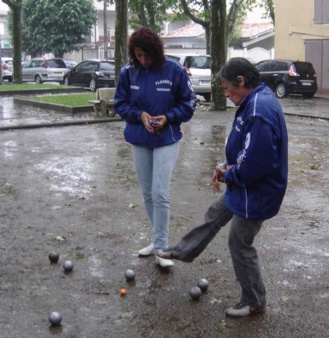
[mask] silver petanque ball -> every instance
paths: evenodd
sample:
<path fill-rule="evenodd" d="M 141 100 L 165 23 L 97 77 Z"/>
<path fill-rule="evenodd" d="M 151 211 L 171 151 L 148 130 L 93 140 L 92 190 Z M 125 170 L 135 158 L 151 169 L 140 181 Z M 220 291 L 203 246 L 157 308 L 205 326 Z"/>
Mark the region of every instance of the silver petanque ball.
<path fill-rule="evenodd" d="M 55 326 L 59 326 L 61 324 L 62 318 L 61 314 L 59 312 L 55 311 L 54 311 L 49 314 L 49 321 L 51 324 L 51 325 Z"/>
<path fill-rule="evenodd" d="M 192 287 L 190 291 L 190 295 L 192 299 L 197 300 L 199 299 L 202 293 L 201 289 L 197 286 L 193 287 Z"/>
<path fill-rule="evenodd" d="M 197 285 L 202 291 L 206 291 L 208 288 L 209 287 L 209 283 L 207 279 L 203 278 L 204 279 L 200 279 Z"/>
<path fill-rule="evenodd" d="M 73 262 L 69 260 L 65 260 L 67 261 L 64 261 L 63 266 L 64 271 L 67 272 L 71 272 L 73 270 L 74 266 Z"/>
<path fill-rule="evenodd" d="M 127 271 L 126 269 L 125 276 L 126 280 L 129 281 L 134 281 L 136 276 L 136 275 L 134 270 L 128 269 Z"/>

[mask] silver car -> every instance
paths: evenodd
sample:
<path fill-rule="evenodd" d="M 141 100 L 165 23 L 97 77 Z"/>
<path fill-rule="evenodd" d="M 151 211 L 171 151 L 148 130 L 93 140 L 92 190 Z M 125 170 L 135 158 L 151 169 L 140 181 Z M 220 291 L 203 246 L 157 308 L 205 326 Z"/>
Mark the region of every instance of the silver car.
<path fill-rule="evenodd" d="M 211 97 L 211 75 L 210 62 L 211 60 L 209 55 L 193 54 L 166 54 L 166 56 L 174 59 L 184 66 L 190 78 L 194 92 L 199 95 L 203 96 L 206 101 L 210 101 Z"/>
<path fill-rule="evenodd" d="M 70 70 L 66 66 L 63 60 L 58 58 L 49 59 L 39 58 L 34 58 L 29 61 L 23 64 L 22 69 L 22 82 L 35 82 L 39 84 L 46 82 L 58 82 L 61 84 L 63 83 L 64 75 Z"/>
<path fill-rule="evenodd" d="M 13 58 L 7 57 L 2 57 L 1 60 L 1 65 L 2 81 L 7 80 L 10 82 L 12 81 L 13 69 Z"/>

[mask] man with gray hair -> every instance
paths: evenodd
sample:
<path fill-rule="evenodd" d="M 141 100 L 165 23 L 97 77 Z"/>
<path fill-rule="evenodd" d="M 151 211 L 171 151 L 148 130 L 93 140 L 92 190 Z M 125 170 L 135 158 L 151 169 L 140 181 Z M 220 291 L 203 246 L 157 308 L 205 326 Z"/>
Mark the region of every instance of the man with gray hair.
<path fill-rule="evenodd" d="M 232 58 L 222 68 L 217 75 L 225 90 L 225 94 L 237 107 L 231 131 L 226 144 L 226 161 L 221 165 L 217 165 L 211 182 L 215 192 L 219 190 L 219 182 L 226 183 L 226 188 L 222 195 L 209 208 L 205 214 L 205 223 L 188 232 L 176 246 L 158 251 L 158 255 L 164 258 L 177 259 L 187 262 L 192 262 L 206 247 L 222 227 L 231 221 L 231 225 L 228 242 L 235 273 L 242 289 L 240 301 L 225 311 L 228 316 L 241 317 L 263 312 L 266 306 L 266 292 L 262 277 L 257 251 L 253 245 L 254 239 L 260 230 L 264 221 L 276 215 L 279 210 L 286 191 L 288 170 L 288 139 L 285 121 L 281 107 L 270 88 L 260 82 L 260 76 L 258 70 L 247 60 L 243 58 Z"/>

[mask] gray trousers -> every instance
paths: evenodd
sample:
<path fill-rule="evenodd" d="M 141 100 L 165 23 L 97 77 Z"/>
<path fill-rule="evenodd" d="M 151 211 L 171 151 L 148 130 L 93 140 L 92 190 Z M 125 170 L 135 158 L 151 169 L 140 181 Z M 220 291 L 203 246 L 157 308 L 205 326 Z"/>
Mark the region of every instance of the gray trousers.
<path fill-rule="evenodd" d="M 241 301 L 253 307 L 256 307 L 266 303 L 266 291 L 262 279 L 258 255 L 256 250 L 253 246 L 254 239 L 260 230 L 263 220 L 251 220 L 240 217 L 234 214 L 226 207 L 224 199 L 225 193 L 223 193 L 216 202 L 211 205 L 205 214 L 205 223 L 193 229 L 182 238 L 178 245 L 169 249 L 171 251 L 175 251 L 181 260 L 191 262 L 203 251 L 223 226 L 224 226 L 231 220 L 231 225 L 228 243 L 236 276 L 241 286 L 242 290 Z"/>

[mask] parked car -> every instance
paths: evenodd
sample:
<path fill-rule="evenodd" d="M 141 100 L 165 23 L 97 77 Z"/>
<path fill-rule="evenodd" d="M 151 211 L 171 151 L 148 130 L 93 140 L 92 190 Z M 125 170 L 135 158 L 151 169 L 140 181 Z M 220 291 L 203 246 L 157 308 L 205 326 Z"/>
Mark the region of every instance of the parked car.
<path fill-rule="evenodd" d="M 210 101 L 211 97 L 211 77 L 210 60 L 211 60 L 209 55 L 191 54 L 167 54 L 167 56 L 176 60 L 185 67 L 186 70 L 189 75 L 195 93 L 204 97 L 206 101 Z"/>
<path fill-rule="evenodd" d="M 64 84 L 69 85 L 73 85 L 77 86 L 88 87 L 92 91 L 96 91 L 97 88 L 104 87 L 115 87 L 115 65 L 114 61 L 95 59 L 91 60 L 86 60 L 81 62 L 67 73 L 64 77 Z"/>
<path fill-rule="evenodd" d="M 71 59 L 63 59 L 64 62 L 67 68 L 71 70 L 72 69 L 77 65 L 77 62 L 75 60 Z"/>
<path fill-rule="evenodd" d="M 59 58 L 48 59 L 40 58 L 32 58 L 30 61 L 26 62 L 22 65 L 22 82 L 34 82 L 38 83 L 49 82 L 56 82 L 63 83 L 64 75 L 70 70 L 66 66 L 63 60 Z"/>
<path fill-rule="evenodd" d="M 13 68 L 13 58 L 7 57 L 2 57 L 1 59 L 1 63 L 2 81 L 7 80 L 10 82 L 12 82 Z"/>
<path fill-rule="evenodd" d="M 255 67 L 260 71 L 261 81 L 268 85 L 275 93 L 278 98 L 283 98 L 290 94 L 301 94 L 306 98 L 312 98 L 315 94 L 317 90 L 317 79 L 315 70 L 310 62 L 282 60 L 265 60 L 256 64 Z"/>

